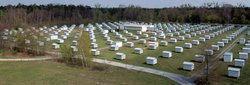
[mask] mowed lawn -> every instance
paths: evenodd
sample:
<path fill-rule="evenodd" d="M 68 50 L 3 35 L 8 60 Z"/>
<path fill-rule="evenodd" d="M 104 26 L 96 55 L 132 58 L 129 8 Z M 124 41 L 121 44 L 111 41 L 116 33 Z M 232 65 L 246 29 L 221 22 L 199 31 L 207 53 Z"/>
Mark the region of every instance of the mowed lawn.
<path fill-rule="evenodd" d="M 177 83 L 162 77 L 144 73 L 125 69 L 116 67 L 108 66 L 104 66 L 108 68 L 109 69 L 102 71 L 95 71 L 89 68 L 81 68 L 73 67 L 66 65 L 65 64 L 52 61 L 39 61 L 35 62 L 0 62 L 0 85 L 177 85 Z M 103 66 L 105 65 L 100 65 Z"/>
<path fill-rule="evenodd" d="M 240 78 L 239 79 L 227 77 L 227 74 L 228 70 L 227 72 L 228 67 L 232 67 L 234 64 L 234 62 L 230 62 L 228 63 L 224 62 L 221 60 L 216 66 L 216 68 L 212 70 L 210 75 L 211 75 L 211 83 L 214 85 L 234 85 L 236 84 L 241 85 L 245 85 L 250 83 L 250 79 L 249 75 L 250 77 L 249 71 L 250 73 L 250 64 L 249 60 L 247 60 L 245 61 L 245 65 L 241 70 Z M 244 47 L 244 44 L 237 44 L 234 48 L 229 51 L 233 53 L 233 58 L 236 59 L 234 58 L 239 58 L 237 53 L 242 51 L 242 47 Z M 245 37 L 247 41 L 248 38 L 250 38 L 250 36 L 244 35 L 244 39 Z"/>
<path fill-rule="evenodd" d="M 175 46 L 181 46 L 183 47 L 185 42 L 187 42 L 191 43 L 191 40 L 196 39 L 200 38 L 198 37 L 203 37 L 205 34 L 194 37 L 190 38 L 192 39 L 187 39 L 184 41 L 178 41 L 178 42 L 174 44 L 172 43 L 168 43 L 168 45 L 166 47 L 162 46 L 160 46 L 156 49 L 158 50 L 148 50 L 145 46 L 141 44 L 135 43 L 135 47 L 129 48 L 130 47 L 122 47 L 117 51 L 110 51 L 109 49 L 101 50 L 101 55 L 99 56 L 95 56 L 96 58 L 100 58 L 110 60 L 126 63 L 136 65 L 152 68 L 158 69 L 160 70 L 167 71 L 180 74 L 187 76 L 191 76 L 191 74 L 197 70 L 203 64 L 201 63 L 195 63 L 195 70 L 191 72 L 182 70 L 182 62 L 185 61 L 193 61 L 195 57 L 195 54 L 202 54 L 205 48 L 202 48 L 203 45 L 204 47 L 204 43 L 200 43 L 202 44 L 195 46 L 194 44 L 192 49 L 185 49 L 184 47 L 184 52 L 182 53 L 177 53 L 173 52 Z M 232 29 L 216 37 L 206 41 L 209 46 L 209 47 L 213 44 L 217 44 L 217 41 L 220 41 L 228 35 L 236 31 L 238 29 Z M 151 56 L 158 58 L 158 63 L 155 65 L 145 65 L 146 57 Z M 115 53 L 118 53 L 116 52 L 121 52 L 126 54 L 126 60 L 121 61 L 115 59 Z M 171 58 L 165 58 L 159 57 L 162 55 L 162 51 L 164 51 L 164 50 L 168 51 L 172 51 L 173 55 Z M 144 53 L 140 55 L 138 54 L 134 54 L 133 52 L 136 47 L 139 47 L 144 49 Z M 166 41 L 169 41 L 169 38 L 167 38 Z M 205 33 L 208 34 L 210 33 Z"/>

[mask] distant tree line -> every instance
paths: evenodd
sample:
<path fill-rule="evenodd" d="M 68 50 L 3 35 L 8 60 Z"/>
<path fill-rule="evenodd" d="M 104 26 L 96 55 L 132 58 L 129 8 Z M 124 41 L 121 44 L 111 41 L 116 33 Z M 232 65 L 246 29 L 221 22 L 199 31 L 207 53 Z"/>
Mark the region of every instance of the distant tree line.
<path fill-rule="evenodd" d="M 200 7 L 196 7 L 186 4 L 177 7 L 163 8 L 144 8 L 137 6 L 132 5 L 125 7 L 112 8 L 102 7 L 98 4 L 94 7 L 87 6 L 83 5 L 62 5 L 58 4 L 38 5 L 32 4 L 34 5 L 26 5 L 20 4 L 13 6 L 14 5 L 0 6 L 0 29 L 7 28 L 15 28 L 20 27 L 39 26 L 48 25 L 76 24 L 87 23 L 117 21 L 131 21 L 154 22 L 168 22 L 191 23 L 223 23 L 221 24 L 227 23 L 246 24 L 250 24 L 250 8 L 240 4 L 238 6 L 234 6 L 227 4 L 220 5 L 217 3 L 206 3 Z"/>

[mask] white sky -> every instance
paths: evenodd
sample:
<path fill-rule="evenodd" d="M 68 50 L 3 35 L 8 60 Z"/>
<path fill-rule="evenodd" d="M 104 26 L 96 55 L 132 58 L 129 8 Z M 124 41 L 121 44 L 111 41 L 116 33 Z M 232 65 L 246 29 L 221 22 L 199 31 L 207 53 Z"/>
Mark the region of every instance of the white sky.
<path fill-rule="evenodd" d="M 179 6 L 182 4 L 190 4 L 194 6 L 200 6 L 204 3 L 211 2 L 215 2 L 231 4 L 236 5 L 240 3 L 245 5 L 249 7 L 250 7 L 250 0 L 0 0 L 0 5 L 6 5 L 10 4 L 15 5 L 19 3 L 26 4 L 24 5 L 35 4 L 47 4 L 51 3 L 68 4 L 72 4 L 79 5 L 81 4 L 86 5 L 93 6 L 96 4 L 100 4 L 105 7 L 117 7 L 121 4 L 126 5 L 138 5 L 142 7 L 151 8 L 159 8 L 168 7 Z"/>

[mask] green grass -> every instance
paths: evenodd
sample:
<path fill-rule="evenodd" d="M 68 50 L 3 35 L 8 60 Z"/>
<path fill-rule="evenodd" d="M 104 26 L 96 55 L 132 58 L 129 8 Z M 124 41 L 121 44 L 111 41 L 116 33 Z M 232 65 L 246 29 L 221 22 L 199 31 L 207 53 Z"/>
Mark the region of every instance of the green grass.
<path fill-rule="evenodd" d="M 153 75 L 135 71 L 127 70 L 126 69 L 109 66 L 107 70 L 103 71 L 94 71 L 89 68 L 81 68 L 71 67 L 64 64 L 51 61 L 38 61 L 34 62 L 0 62 L 0 85 L 176 85 L 178 84 L 174 82 L 165 78 Z"/>
<path fill-rule="evenodd" d="M 206 34 L 210 34 L 208 33 L 206 33 L 195 37 L 190 38 L 192 39 L 187 39 L 184 41 L 178 41 L 177 43 L 173 44 L 174 43 L 169 43 L 168 46 L 164 47 L 165 46 L 160 46 L 156 49 L 158 50 L 147 50 L 147 47 L 143 47 L 144 45 L 136 43 L 135 42 L 135 47 L 132 48 L 126 47 L 122 47 L 118 50 L 120 51 L 110 51 L 109 49 L 101 50 L 101 55 L 96 57 L 99 58 L 106 59 L 110 60 L 115 61 L 126 63 L 136 65 L 147 67 L 161 70 L 165 71 L 169 71 L 175 73 L 181 74 L 187 76 L 191 76 L 191 74 L 197 70 L 202 64 L 203 63 L 195 63 L 195 70 L 191 72 L 181 70 L 183 61 L 190 61 L 194 60 L 194 55 L 203 53 L 204 48 L 200 48 L 205 45 L 202 42 L 201 44 L 196 46 L 194 44 L 192 49 L 184 49 L 184 52 L 182 53 L 177 53 L 173 52 L 173 56 L 170 58 L 161 58 L 160 56 L 162 55 L 162 51 L 166 50 L 170 51 L 174 51 L 174 47 L 177 46 L 183 46 L 185 42 L 191 42 L 191 40 L 196 39 L 200 38 L 198 37 L 202 37 Z M 223 38 L 224 38 L 228 35 L 236 31 L 238 29 L 233 29 L 231 30 L 226 32 L 216 37 L 206 41 L 209 47 L 213 44 L 215 44 Z M 148 65 L 144 64 L 147 56 L 152 56 L 157 58 L 158 60 L 158 64 L 154 65 Z M 116 52 L 120 52 L 125 53 L 127 57 L 126 60 L 121 61 L 119 60 L 113 59 L 115 58 L 115 54 Z M 136 54 L 133 54 L 133 49 L 136 47 L 139 47 L 144 48 L 144 53 L 140 55 Z M 168 38 L 164 39 L 168 41 L 170 39 Z"/>
<path fill-rule="evenodd" d="M 211 78 L 212 84 L 219 85 L 228 85 L 237 84 L 241 85 L 248 84 L 250 83 L 250 77 L 249 79 L 250 73 L 249 75 L 250 69 L 250 62 L 247 60 L 246 59 L 245 65 L 241 70 L 241 74 L 239 79 L 233 78 L 231 78 L 227 77 L 227 70 L 230 65 L 234 65 L 234 63 L 232 62 L 226 63 L 222 61 L 218 61 L 220 62 L 217 64 L 215 69 L 213 71 L 212 69 Z M 233 54 L 234 59 L 237 58 L 238 58 L 238 52 L 241 52 L 242 51 L 242 47 L 244 47 L 244 44 L 237 44 L 234 48 L 229 51 L 230 52 L 234 53 Z M 245 35 L 244 36 L 246 39 L 250 38 L 249 36 Z"/>

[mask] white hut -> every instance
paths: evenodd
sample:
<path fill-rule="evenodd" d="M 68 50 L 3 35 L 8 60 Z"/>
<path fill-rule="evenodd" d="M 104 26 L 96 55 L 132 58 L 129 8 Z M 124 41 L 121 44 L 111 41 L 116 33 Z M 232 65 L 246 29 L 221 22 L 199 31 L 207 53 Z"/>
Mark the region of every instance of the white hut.
<path fill-rule="evenodd" d="M 157 58 L 153 57 L 147 57 L 146 60 L 146 64 L 151 64 L 152 65 L 157 64 Z"/>
<path fill-rule="evenodd" d="M 196 34 L 199 35 L 201 34 L 201 31 L 196 31 Z"/>
<path fill-rule="evenodd" d="M 210 37 L 214 38 L 215 36 L 216 35 L 212 33 L 211 32 Z"/>
<path fill-rule="evenodd" d="M 114 45 L 118 47 L 122 47 L 123 43 L 119 41 L 115 41 L 117 42 L 112 42 L 112 45 Z"/>
<path fill-rule="evenodd" d="M 53 49 L 57 49 L 60 48 L 60 45 L 56 43 L 53 43 L 52 46 Z"/>
<path fill-rule="evenodd" d="M 98 44 L 94 43 L 91 43 L 91 48 L 95 49 L 96 48 L 98 47 Z"/>
<path fill-rule="evenodd" d="M 155 44 L 149 44 L 148 47 L 149 50 L 153 50 L 157 49 L 158 46 Z"/>
<path fill-rule="evenodd" d="M 157 42 L 147 42 L 147 46 L 150 46 L 148 45 L 153 44 L 158 47 L 159 45 L 159 43 Z"/>
<path fill-rule="evenodd" d="M 58 35 L 51 35 L 51 40 L 57 40 L 58 39 Z"/>
<path fill-rule="evenodd" d="M 148 38 L 150 36 L 147 34 L 143 34 L 144 39 L 145 38 Z"/>
<path fill-rule="evenodd" d="M 61 35 L 61 38 L 65 40 L 68 38 L 67 35 Z M 89 37 L 91 38 L 95 38 L 95 36 L 91 36 L 93 37 Z"/>
<path fill-rule="evenodd" d="M 175 46 L 175 52 L 181 53 L 182 51 L 183 53 L 183 47 Z"/>
<path fill-rule="evenodd" d="M 111 40 L 107 40 L 106 44 L 109 45 L 110 45 L 114 42 Z"/>
<path fill-rule="evenodd" d="M 119 47 L 116 45 L 111 45 L 110 48 L 110 50 L 114 51 L 119 50 Z"/>
<path fill-rule="evenodd" d="M 156 32 L 152 32 L 151 34 L 152 36 L 156 36 L 158 34 Z"/>
<path fill-rule="evenodd" d="M 124 37 L 120 34 L 119 34 L 115 36 L 117 37 L 115 38 L 121 39 Z"/>
<path fill-rule="evenodd" d="M 56 42 L 60 44 L 64 43 L 64 40 L 62 39 L 57 39 L 57 41 Z"/>
<path fill-rule="evenodd" d="M 195 63 L 191 62 L 184 61 L 183 64 L 183 70 L 185 70 L 192 71 L 194 68 L 194 64 Z"/>
<path fill-rule="evenodd" d="M 128 47 L 133 47 L 134 45 L 134 43 L 132 42 L 127 42 L 126 45 Z"/>
<path fill-rule="evenodd" d="M 112 39 L 108 36 L 104 38 L 106 39 L 104 40 L 108 40 Z"/>
<path fill-rule="evenodd" d="M 244 67 L 245 65 L 245 60 L 241 59 L 234 59 L 234 66 L 239 67 Z"/>
<path fill-rule="evenodd" d="M 217 45 L 212 45 L 211 49 L 215 51 L 219 51 L 219 46 Z"/>
<path fill-rule="evenodd" d="M 217 42 L 217 45 L 221 47 L 224 47 L 224 45 L 225 47 L 224 42 Z"/>
<path fill-rule="evenodd" d="M 185 34 L 185 38 L 190 39 L 191 37 L 191 35 L 189 34 Z"/>
<path fill-rule="evenodd" d="M 191 34 L 192 38 L 193 37 L 197 36 L 197 34 L 193 32 Z"/>
<path fill-rule="evenodd" d="M 205 39 L 208 40 L 212 39 L 211 38 L 209 35 L 205 35 Z"/>
<path fill-rule="evenodd" d="M 205 56 L 203 55 L 195 55 L 195 61 L 197 62 L 201 62 L 205 61 Z"/>
<path fill-rule="evenodd" d="M 108 34 L 110 32 L 107 30 L 103 30 L 102 33 L 104 34 Z"/>
<path fill-rule="evenodd" d="M 245 44 L 246 39 L 244 38 L 240 38 L 239 43 L 241 44 Z"/>
<path fill-rule="evenodd" d="M 27 39 L 25 39 L 25 44 L 30 44 L 31 41 Z"/>
<path fill-rule="evenodd" d="M 128 37 L 132 37 L 134 35 L 132 33 L 128 33 L 126 34 Z"/>
<path fill-rule="evenodd" d="M 168 51 L 162 51 L 162 57 L 167 57 L 168 58 L 172 57 L 172 52 Z"/>
<path fill-rule="evenodd" d="M 173 43 L 177 43 L 177 39 L 175 38 L 170 38 L 170 42 Z"/>
<path fill-rule="evenodd" d="M 167 33 L 168 38 L 169 37 L 173 37 L 173 33 Z"/>
<path fill-rule="evenodd" d="M 141 35 L 142 33 L 142 31 L 137 31 L 137 35 Z"/>
<path fill-rule="evenodd" d="M 203 37 L 199 37 L 199 41 L 201 42 L 205 42 L 206 39 Z"/>
<path fill-rule="evenodd" d="M 91 37 L 90 42 L 95 43 L 96 41 L 96 39 L 92 38 Z"/>
<path fill-rule="evenodd" d="M 79 49 L 75 46 L 70 46 L 73 52 L 77 52 L 78 50 Z"/>
<path fill-rule="evenodd" d="M 73 40 L 72 43 L 73 46 L 76 46 L 78 44 L 76 40 Z"/>
<path fill-rule="evenodd" d="M 123 42 L 127 42 L 127 38 L 121 38 L 122 43 Z"/>
<path fill-rule="evenodd" d="M 188 49 L 192 48 L 192 44 L 190 43 L 184 43 L 184 47 L 186 48 L 190 48 Z"/>
<path fill-rule="evenodd" d="M 206 31 L 205 30 L 201 30 L 201 33 L 206 33 Z"/>
<path fill-rule="evenodd" d="M 144 39 L 140 39 L 139 42 L 141 44 L 146 44 L 146 40 Z"/>
<path fill-rule="evenodd" d="M 174 32 L 174 35 L 179 36 L 180 34 L 180 32 Z"/>
<path fill-rule="evenodd" d="M 233 58 L 233 53 L 229 52 L 225 52 L 223 56 L 224 63 L 225 62 L 232 62 Z"/>
<path fill-rule="evenodd" d="M 207 49 L 205 49 L 205 55 L 209 55 L 207 56 L 213 55 L 213 50 Z"/>
<path fill-rule="evenodd" d="M 100 55 L 100 51 L 96 49 L 91 49 L 91 54 L 95 56 L 96 56 Z"/>
<path fill-rule="evenodd" d="M 243 52 L 239 52 L 239 58 L 242 59 L 246 59 L 244 60 L 248 59 L 248 53 Z"/>
<path fill-rule="evenodd" d="M 228 76 L 230 77 L 234 77 L 239 78 L 240 76 L 240 69 L 238 68 L 228 67 Z"/>
<path fill-rule="evenodd" d="M 246 48 L 250 48 L 250 44 L 248 43 L 246 43 L 245 46 Z"/>
<path fill-rule="evenodd" d="M 192 40 L 191 44 L 192 43 L 194 45 L 199 45 L 199 40 Z"/>
<path fill-rule="evenodd" d="M 250 35 L 250 31 L 247 31 L 247 35 Z"/>
<path fill-rule="evenodd" d="M 178 36 L 178 40 L 183 41 L 185 40 L 185 37 L 183 36 Z"/>
<path fill-rule="evenodd" d="M 138 54 L 142 54 L 143 53 L 143 49 L 141 48 L 134 48 L 134 53 Z"/>
<path fill-rule="evenodd" d="M 242 50 L 242 52 L 249 53 L 250 53 L 250 48 L 243 47 Z"/>
<path fill-rule="evenodd" d="M 127 56 L 123 53 L 116 53 L 116 59 L 120 60 L 124 60 L 126 57 Z"/>
<path fill-rule="evenodd" d="M 158 33 L 158 38 L 161 39 L 165 39 L 166 38 L 165 34 L 161 33 L 159 35 Z"/>
<path fill-rule="evenodd" d="M 228 39 L 222 39 L 222 43 L 223 41 L 226 45 L 229 41 Z"/>
<path fill-rule="evenodd" d="M 131 38 L 134 40 L 138 40 L 139 38 L 139 36 L 135 35 Z"/>
<path fill-rule="evenodd" d="M 168 42 L 166 41 L 160 41 L 160 46 L 167 46 L 168 44 Z"/>
<path fill-rule="evenodd" d="M 155 37 L 150 37 L 149 41 L 156 42 L 157 40 L 157 38 Z"/>

